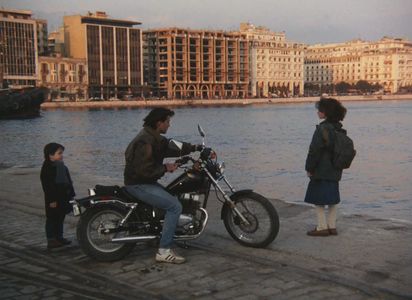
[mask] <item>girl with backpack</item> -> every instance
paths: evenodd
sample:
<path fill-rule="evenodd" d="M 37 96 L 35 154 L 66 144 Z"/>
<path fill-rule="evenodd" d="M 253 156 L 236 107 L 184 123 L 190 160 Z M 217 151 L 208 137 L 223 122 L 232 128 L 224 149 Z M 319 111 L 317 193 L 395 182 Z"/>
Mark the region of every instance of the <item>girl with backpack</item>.
<path fill-rule="evenodd" d="M 342 122 L 346 114 L 346 109 L 338 100 L 331 98 L 322 98 L 316 104 L 317 112 L 319 119 L 324 120 L 317 126 L 312 138 L 307 157 L 305 167 L 307 174 L 310 179 L 304 201 L 315 205 L 318 223 L 315 229 L 308 231 L 306 235 L 313 236 L 322 236 L 337 235 L 336 223 L 337 209 L 337 204 L 340 203 L 339 184 L 342 174 L 342 168 L 334 166 L 334 153 L 339 149 L 334 149 L 336 138 L 336 132 L 340 131 L 346 133 L 342 128 L 341 120 Z M 325 206 L 328 206 L 328 216 L 326 217 L 325 210 Z"/>

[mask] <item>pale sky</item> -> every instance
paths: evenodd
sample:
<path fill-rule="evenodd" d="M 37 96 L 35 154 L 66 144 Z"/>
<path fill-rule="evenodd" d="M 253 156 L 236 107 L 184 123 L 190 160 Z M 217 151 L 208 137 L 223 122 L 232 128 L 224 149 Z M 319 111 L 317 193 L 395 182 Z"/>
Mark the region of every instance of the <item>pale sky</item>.
<path fill-rule="evenodd" d="M 368 40 L 377 40 L 384 36 L 400 37 L 412 40 L 412 0 L 346 0 L 342 1 L 334 0 L 234 0 L 230 1 L 222 0 L 71 0 L 0 0 L 0 6 L 5 8 L 24 9 L 32 10 L 36 18 L 47 19 L 49 24 L 49 32 L 56 29 L 61 24 L 63 15 L 84 14 L 88 11 L 106 11 L 111 18 L 135 20 L 143 23 L 141 28 L 177 27 L 202 29 L 236 30 L 241 22 L 250 22 L 256 25 L 262 25 L 274 31 L 285 31 L 288 40 L 310 44 L 321 43 L 342 42 L 357 38 Z"/>

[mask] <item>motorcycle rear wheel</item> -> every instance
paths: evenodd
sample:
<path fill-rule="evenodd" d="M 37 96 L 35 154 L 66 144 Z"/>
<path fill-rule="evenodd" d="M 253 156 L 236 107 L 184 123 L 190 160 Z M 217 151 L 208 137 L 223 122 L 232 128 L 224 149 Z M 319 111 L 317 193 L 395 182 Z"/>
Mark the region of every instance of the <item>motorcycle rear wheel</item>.
<path fill-rule="evenodd" d="M 238 216 L 234 212 L 233 210 L 226 206 L 223 211 L 222 215 L 225 227 L 232 238 L 242 245 L 257 248 L 263 248 L 269 245 L 276 237 L 279 231 L 279 218 L 276 210 L 269 200 L 257 193 L 251 192 L 251 193 L 236 195 L 231 199 L 235 202 L 237 208 L 248 221 L 250 224 L 243 224 Z"/>
<path fill-rule="evenodd" d="M 89 209 L 82 215 L 77 226 L 77 237 L 81 248 L 85 254 L 99 261 L 106 262 L 120 260 L 131 252 L 135 248 L 135 243 L 114 243 L 110 241 L 117 234 L 105 234 L 100 232 L 103 229 L 115 228 L 121 220 L 125 217 L 126 213 L 124 210 L 114 206 L 102 206 Z"/>

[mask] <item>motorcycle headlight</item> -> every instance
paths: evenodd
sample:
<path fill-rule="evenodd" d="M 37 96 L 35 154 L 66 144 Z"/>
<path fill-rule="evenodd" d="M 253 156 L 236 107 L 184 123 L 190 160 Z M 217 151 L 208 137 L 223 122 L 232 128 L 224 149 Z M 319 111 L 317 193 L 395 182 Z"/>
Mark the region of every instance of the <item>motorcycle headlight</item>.
<path fill-rule="evenodd" d="M 223 175 L 223 174 L 225 170 L 225 163 L 223 162 L 221 163 L 219 163 L 217 168 L 220 174 Z"/>

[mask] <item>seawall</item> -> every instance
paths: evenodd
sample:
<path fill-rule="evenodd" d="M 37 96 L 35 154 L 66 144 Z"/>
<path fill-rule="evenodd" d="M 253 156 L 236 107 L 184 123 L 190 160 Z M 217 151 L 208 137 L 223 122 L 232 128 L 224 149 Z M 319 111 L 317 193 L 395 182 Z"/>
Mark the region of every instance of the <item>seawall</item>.
<path fill-rule="evenodd" d="M 261 104 L 284 104 L 307 103 L 315 102 L 319 100 L 319 97 L 301 97 L 297 98 L 262 98 L 240 99 L 220 99 L 204 100 L 200 99 L 190 100 L 148 100 L 126 101 L 89 101 L 67 102 L 46 102 L 41 105 L 42 109 L 70 108 L 74 109 L 79 108 L 137 108 L 165 106 L 181 107 L 192 106 L 237 106 Z M 333 97 L 341 101 L 373 101 L 396 100 L 412 100 L 412 94 L 407 94 L 403 95 L 389 95 L 339 96 Z"/>

